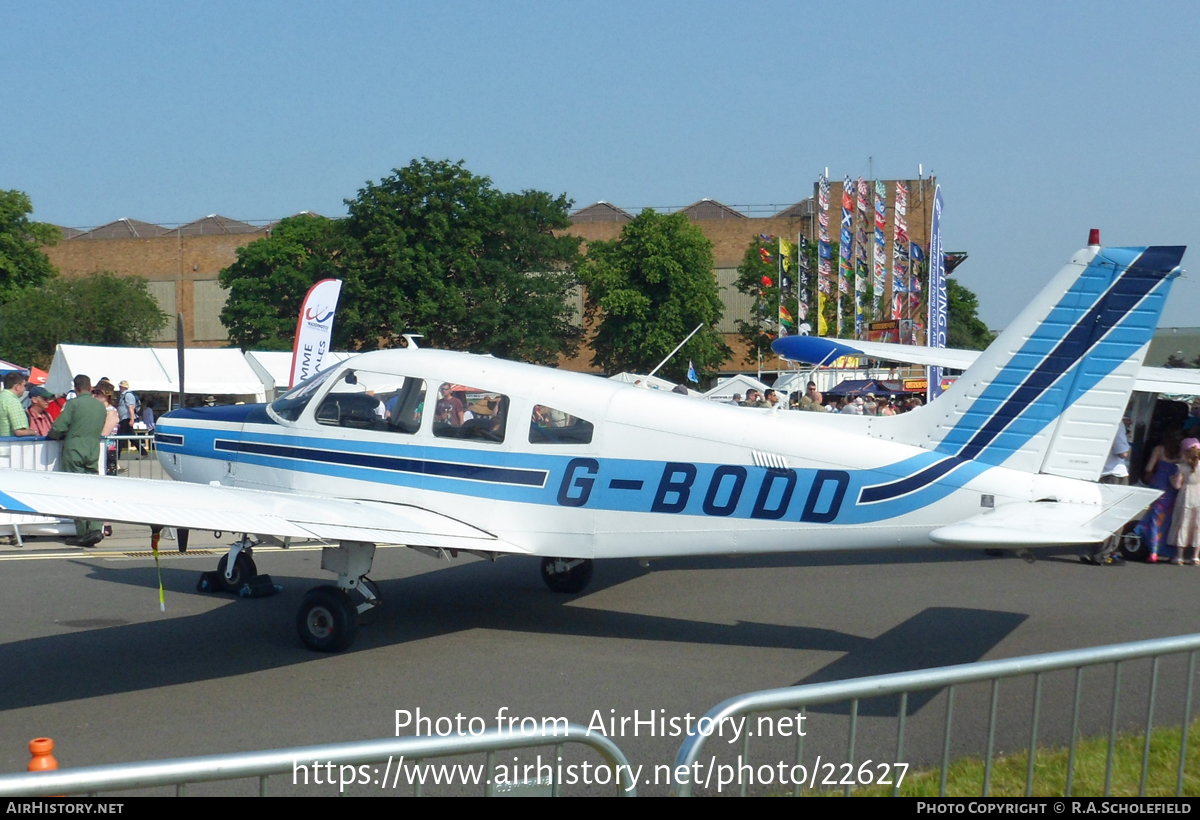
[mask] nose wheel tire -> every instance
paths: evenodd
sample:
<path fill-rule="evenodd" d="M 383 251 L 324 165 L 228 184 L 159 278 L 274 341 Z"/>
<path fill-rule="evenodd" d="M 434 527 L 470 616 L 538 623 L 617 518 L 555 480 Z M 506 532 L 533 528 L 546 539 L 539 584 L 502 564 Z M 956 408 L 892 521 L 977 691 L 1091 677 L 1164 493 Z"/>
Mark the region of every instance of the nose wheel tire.
<path fill-rule="evenodd" d="M 571 594 L 580 592 L 588 586 L 593 574 L 593 561 L 589 559 L 566 559 L 544 558 L 541 564 L 541 575 L 548 588 L 554 592 Z"/>
<path fill-rule="evenodd" d="M 225 591 L 236 592 L 245 584 L 257 577 L 257 569 L 253 559 L 244 553 L 239 553 L 234 565 L 233 571 L 230 577 L 226 579 L 226 570 L 228 566 L 228 554 L 222 556 L 217 565 L 217 572 L 219 581 L 223 586 Z"/>
<path fill-rule="evenodd" d="M 357 611 L 346 592 L 334 586 L 321 586 L 310 590 L 305 596 L 296 615 L 296 625 L 301 641 L 311 649 L 323 652 L 340 652 L 349 647 L 355 639 L 358 628 Z"/>

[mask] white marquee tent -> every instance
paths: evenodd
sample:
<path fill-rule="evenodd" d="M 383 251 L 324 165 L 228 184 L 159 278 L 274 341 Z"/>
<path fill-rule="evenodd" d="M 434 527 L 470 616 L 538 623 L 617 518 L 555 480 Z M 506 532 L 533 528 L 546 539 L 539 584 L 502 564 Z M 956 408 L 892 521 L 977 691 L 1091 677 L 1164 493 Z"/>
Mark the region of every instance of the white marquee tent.
<path fill-rule="evenodd" d="M 716 401 L 728 402 L 735 393 L 741 395 L 744 400 L 748 390 L 752 388 L 764 393 L 768 386 L 754 377 L 744 374 L 737 374 L 731 377 L 720 379 L 717 384 L 703 395 L 704 398 Z"/>
<path fill-rule="evenodd" d="M 666 379 L 655 376 L 649 376 L 626 372 L 622 372 L 610 377 L 610 380 L 631 384 L 647 389 L 671 392 L 677 385 Z M 688 388 L 688 396 L 695 397 L 700 395 L 698 391 Z"/>
<path fill-rule="evenodd" d="M 58 395 L 70 392 L 75 375 L 86 374 L 95 382 L 106 375 L 115 385 L 125 379 L 133 391 L 175 393 L 179 390 L 176 350 L 171 348 L 133 348 L 72 345 L 60 344 L 56 350 L 45 387 Z M 235 396 L 258 402 L 265 401 L 266 390 L 263 382 L 248 363 L 240 350 L 191 348 L 185 350 L 185 389 L 189 395 L 212 395 Z"/>

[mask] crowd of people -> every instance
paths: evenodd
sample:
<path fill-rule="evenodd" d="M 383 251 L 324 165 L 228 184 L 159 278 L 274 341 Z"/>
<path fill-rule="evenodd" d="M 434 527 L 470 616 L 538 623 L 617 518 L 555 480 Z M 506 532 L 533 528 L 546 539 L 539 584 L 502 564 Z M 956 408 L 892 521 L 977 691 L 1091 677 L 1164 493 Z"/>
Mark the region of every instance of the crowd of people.
<path fill-rule="evenodd" d="M 29 386 L 26 375 L 12 371 L 3 378 L 4 388 L 0 392 L 0 436 L 36 436 L 64 441 L 59 463 L 63 472 L 95 474 L 100 470 L 101 440 L 112 435 L 134 436 L 134 422 L 140 419 L 151 433 L 154 427 L 154 413 L 148 404 L 144 406 L 125 380 L 116 387 L 104 376 L 94 386 L 89 376 L 75 376 L 72 390 L 59 397 L 41 385 Z M 76 536 L 67 539 L 68 544 L 85 547 L 95 547 L 111 530 L 102 521 L 76 520 Z M 117 465 L 116 443 L 109 446 L 107 462 L 108 472 L 115 472 Z M 148 453 L 143 442 L 125 441 L 130 448 L 137 447 L 142 455 Z"/>
<path fill-rule="evenodd" d="M 815 382 L 809 381 L 804 393 L 794 392 L 785 403 L 774 389 L 768 389 L 761 393 L 755 388 L 749 388 L 744 399 L 741 394 L 735 393 L 728 403 L 737 406 L 761 408 L 776 407 L 782 409 L 813 412 L 825 412 L 864 416 L 893 416 L 923 406 L 919 397 L 876 396 L 871 392 L 859 397 L 845 396 L 838 397 L 826 396 L 817 389 Z"/>

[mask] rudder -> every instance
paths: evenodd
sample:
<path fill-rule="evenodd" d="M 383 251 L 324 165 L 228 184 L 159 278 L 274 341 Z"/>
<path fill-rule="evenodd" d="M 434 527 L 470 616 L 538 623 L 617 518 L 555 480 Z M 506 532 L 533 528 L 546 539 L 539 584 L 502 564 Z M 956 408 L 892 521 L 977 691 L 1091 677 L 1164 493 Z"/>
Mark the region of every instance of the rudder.
<path fill-rule="evenodd" d="M 1023 470 L 1094 481 L 1099 477 L 1178 268 L 1185 247 L 1105 248 L 1094 245 L 1078 253 L 941 397 L 926 407 L 892 420 L 887 436 L 935 450 L 953 460 L 970 459 Z"/>

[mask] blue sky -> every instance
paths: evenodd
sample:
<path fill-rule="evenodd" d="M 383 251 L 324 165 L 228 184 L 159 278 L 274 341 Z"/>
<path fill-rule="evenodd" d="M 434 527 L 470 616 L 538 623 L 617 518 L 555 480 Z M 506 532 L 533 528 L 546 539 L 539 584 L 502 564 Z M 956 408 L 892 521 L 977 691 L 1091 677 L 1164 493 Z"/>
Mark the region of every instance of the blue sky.
<path fill-rule="evenodd" d="M 241 219 L 271 219 L 306 209 L 335 216 L 362 185 L 417 157 L 459 160 L 503 189 L 564 192 L 582 206 L 603 198 L 623 207 L 684 205 L 706 196 L 731 204 L 792 203 L 807 196 L 825 166 L 833 177 L 867 175 L 870 156 L 880 177 L 912 177 L 920 163 L 944 185 L 946 246 L 972 254 L 957 276 L 979 294 L 983 319 L 1002 327 L 1098 226 L 1106 244 L 1200 244 L 1200 217 L 1188 206 L 1200 181 L 1200 6 L 1188 3 L 920 3 L 627 3 L 45 3 L 0 5 L 0 188 L 26 190 L 40 220 L 83 227 L 125 216 L 160 223 L 189 221 L 214 212 Z M 1192 275 L 1178 282 L 1163 325 L 1200 325 L 1200 285 Z"/>

